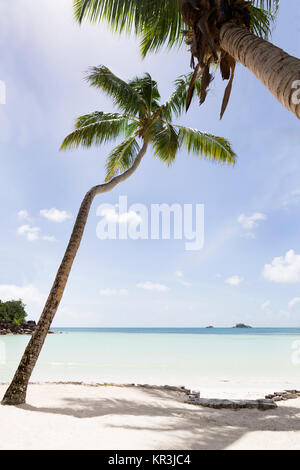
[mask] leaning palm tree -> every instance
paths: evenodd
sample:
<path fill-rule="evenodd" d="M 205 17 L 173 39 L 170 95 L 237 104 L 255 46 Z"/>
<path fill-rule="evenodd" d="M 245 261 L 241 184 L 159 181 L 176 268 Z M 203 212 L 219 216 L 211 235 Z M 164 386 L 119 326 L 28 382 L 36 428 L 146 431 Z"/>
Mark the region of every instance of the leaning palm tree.
<path fill-rule="evenodd" d="M 300 82 L 300 59 L 291 56 L 266 40 L 271 28 L 272 21 L 279 4 L 279 0 L 163 0 L 74 0 L 75 17 L 80 23 L 86 18 L 94 22 L 106 20 L 115 32 L 134 31 L 141 37 L 141 51 L 144 56 L 150 51 L 157 51 L 164 43 L 169 47 L 181 45 L 184 39 L 189 46 L 192 56 L 191 64 L 194 71 L 187 103 L 188 108 L 195 82 L 203 75 L 200 103 L 204 102 L 206 95 L 206 89 L 212 78 L 210 71 L 211 66 L 216 63 L 220 64 L 222 78 L 229 81 L 225 92 L 221 110 L 221 118 L 225 110 L 230 96 L 236 61 L 240 62 L 252 72 L 269 90 L 281 104 L 300 118 L 299 86 Z"/>
<path fill-rule="evenodd" d="M 78 251 L 92 203 L 96 195 L 108 192 L 127 179 L 137 170 L 150 144 L 155 156 L 168 165 L 172 163 L 180 149 L 226 164 L 235 164 L 235 154 L 226 139 L 201 132 L 198 130 L 176 125 L 171 122 L 173 117 L 178 117 L 184 109 L 190 77 L 182 76 L 176 82 L 176 90 L 165 104 L 161 104 L 157 83 L 147 74 L 141 78 L 135 78 L 128 82 L 123 81 L 103 66 L 90 69 L 87 79 L 90 85 L 100 89 L 113 99 L 114 104 L 120 109 L 121 113 L 106 113 L 98 111 L 77 118 L 74 132 L 67 136 L 61 146 L 62 150 L 74 149 L 80 146 L 87 148 L 109 142 L 123 134 L 124 138 L 109 154 L 106 164 L 106 182 L 90 189 L 84 198 L 79 211 L 68 246 L 36 329 L 29 342 L 13 379 L 3 399 L 2 404 L 9 405 L 17 405 L 25 402 L 28 383 L 48 332 L 63 295 L 73 262 Z"/>

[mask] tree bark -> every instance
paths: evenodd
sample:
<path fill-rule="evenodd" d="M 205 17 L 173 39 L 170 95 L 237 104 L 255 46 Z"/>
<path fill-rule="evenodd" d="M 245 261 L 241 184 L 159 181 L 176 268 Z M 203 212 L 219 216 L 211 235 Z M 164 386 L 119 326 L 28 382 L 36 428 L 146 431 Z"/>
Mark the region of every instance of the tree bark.
<path fill-rule="evenodd" d="M 283 106 L 300 118 L 300 59 L 289 55 L 284 51 L 265 40 L 258 38 L 246 29 L 235 25 L 231 23 L 227 23 L 222 26 L 220 33 L 220 46 L 237 61 L 242 63 L 247 68 L 253 72 L 256 76 L 269 90 Z"/>
<path fill-rule="evenodd" d="M 147 143 L 144 143 L 132 167 L 120 175 L 112 179 L 110 182 L 93 187 L 85 196 L 81 205 L 73 230 L 70 240 L 59 268 L 53 285 L 37 326 L 27 346 L 17 370 L 11 383 L 2 401 L 2 405 L 17 405 L 25 403 L 28 384 L 34 367 L 37 361 L 48 332 L 59 305 L 62 298 L 69 275 L 76 255 L 81 242 L 84 231 L 92 203 L 96 195 L 105 193 L 111 190 L 117 185 L 130 177 L 138 167 L 147 150 Z"/>

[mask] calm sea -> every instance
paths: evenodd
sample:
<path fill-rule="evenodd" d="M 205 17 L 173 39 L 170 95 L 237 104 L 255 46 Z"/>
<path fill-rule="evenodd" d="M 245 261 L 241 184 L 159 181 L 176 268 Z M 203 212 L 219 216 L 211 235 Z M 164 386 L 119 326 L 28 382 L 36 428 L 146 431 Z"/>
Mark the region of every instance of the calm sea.
<path fill-rule="evenodd" d="M 71 381 L 137 383 L 198 385 L 204 378 L 215 378 L 226 381 L 253 378 L 260 380 L 282 380 L 300 382 L 300 328 L 262 328 L 244 329 L 216 328 L 212 329 L 192 328 L 59 328 L 60 334 L 48 335 L 45 345 L 32 378 L 36 381 Z M 25 336 L 2 336 L 0 340 L 0 382 L 5 382 L 11 379 L 29 338 Z"/>

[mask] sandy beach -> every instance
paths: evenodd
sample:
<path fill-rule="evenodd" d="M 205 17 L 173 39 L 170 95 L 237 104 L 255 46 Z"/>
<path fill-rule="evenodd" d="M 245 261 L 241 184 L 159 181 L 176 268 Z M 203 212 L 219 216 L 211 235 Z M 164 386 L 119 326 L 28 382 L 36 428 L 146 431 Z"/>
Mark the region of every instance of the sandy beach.
<path fill-rule="evenodd" d="M 268 411 L 261 411 L 254 409 L 236 410 L 214 409 L 195 406 L 184 403 L 185 397 L 183 393 L 134 387 L 97 386 L 64 384 L 31 384 L 28 391 L 27 404 L 16 407 L 0 407 L 0 449 L 91 449 L 120 450 L 199 449 L 300 449 L 300 398 L 277 403 L 279 408 Z M 211 384 L 201 396 L 208 398 L 262 398 L 265 393 L 270 393 L 274 387 L 252 386 L 249 391 L 246 385 L 218 384 L 217 388 Z M 285 390 L 286 383 L 278 384 L 277 391 Z M 0 394 L 2 398 L 7 385 L 0 385 Z"/>

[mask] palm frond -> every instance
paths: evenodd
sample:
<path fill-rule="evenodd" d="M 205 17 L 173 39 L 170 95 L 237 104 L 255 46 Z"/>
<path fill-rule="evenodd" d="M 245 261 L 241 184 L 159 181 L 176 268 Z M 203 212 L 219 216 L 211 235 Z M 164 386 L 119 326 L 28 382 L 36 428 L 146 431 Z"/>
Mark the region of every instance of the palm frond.
<path fill-rule="evenodd" d="M 272 31 L 272 27 L 274 23 L 275 18 L 274 14 L 266 10 L 258 8 L 252 5 L 250 10 L 251 16 L 252 31 L 256 36 L 264 39 L 268 39 L 271 35 Z"/>
<path fill-rule="evenodd" d="M 150 51 L 155 52 L 165 45 L 169 48 L 182 45 L 183 39 L 181 32 L 185 27 L 180 10 L 181 0 L 74 0 L 74 12 L 76 20 L 81 23 L 85 19 L 95 22 L 106 21 L 111 27 L 114 32 L 131 32 L 133 29 L 137 35 L 141 37 L 141 53 L 144 57 Z M 270 30 L 272 20 L 278 9 L 279 4 L 279 0 L 252 0 L 252 14 L 254 33 L 262 37 L 266 37 Z"/>
<path fill-rule="evenodd" d="M 104 20 L 111 26 L 114 32 L 131 32 L 133 28 L 138 35 L 142 28 L 146 26 L 154 17 L 165 18 L 167 24 L 174 21 L 174 15 L 178 16 L 181 0 L 92 0 L 74 0 L 73 5 L 75 18 L 80 24 L 85 18 L 92 22 L 100 22 Z"/>
<path fill-rule="evenodd" d="M 145 73 L 143 77 L 136 77 L 129 81 L 129 85 L 141 96 L 146 103 L 149 112 L 151 112 L 153 105 L 158 106 L 159 102 L 160 96 L 157 85 L 157 82 L 152 79 L 149 73 Z"/>
<path fill-rule="evenodd" d="M 258 8 L 265 10 L 266 10 L 270 13 L 274 14 L 277 13 L 279 6 L 280 0 L 252 0 L 253 5 Z"/>
<path fill-rule="evenodd" d="M 189 87 L 193 74 L 193 72 L 183 75 L 182 75 L 177 78 L 174 83 L 175 85 L 175 90 L 166 103 L 162 107 L 162 115 L 166 120 L 171 120 L 173 115 L 179 117 L 183 112 L 185 110 L 188 92 Z M 195 88 L 198 95 L 199 95 L 201 87 L 201 80 L 197 80 L 195 84 Z"/>
<path fill-rule="evenodd" d="M 110 180 L 115 176 L 130 168 L 134 162 L 135 158 L 140 150 L 140 147 L 136 140 L 136 136 L 131 137 L 125 140 L 112 150 L 107 159 L 106 166 L 106 182 Z"/>
<path fill-rule="evenodd" d="M 154 151 L 154 155 L 162 161 L 168 165 L 170 165 L 175 159 L 177 153 L 179 149 L 179 145 L 178 132 L 173 125 L 158 118 L 148 129 L 146 133 L 145 138 L 152 144 Z"/>
<path fill-rule="evenodd" d="M 155 5 L 155 13 L 140 27 L 139 32 L 142 38 L 140 44 L 141 55 L 145 57 L 148 52 L 156 52 L 163 46 L 165 46 L 169 49 L 173 47 L 180 47 L 184 40 L 182 33 L 182 31 L 186 26 L 181 15 L 180 0 L 169 0 L 167 1 L 162 1 Z"/>
<path fill-rule="evenodd" d="M 126 138 L 128 138 L 132 136 L 137 133 L 140 128 L 140 126 L 138 123 L 134 122 L 126 121 L 128 122 L 125 122 L 123 131 Z"/>
<path fill-rule="evenodd" d="M 112 114 L 100 112 L 96 112 L 81 116 L 75 121 L 75 130 L 66 137 L 61 146 L 61 150 L 66 150 L 78 148 L 79 146 L 86 147 L 90 147 L 93 145 L 99 145 L 115 139 L 123 132 L 125 132 L 128 125 L 128 118 L 119 114 Z"/>
<path fill-rule="evenodd" d="M 130 31 L 135 24 L 139 0 L 122 0 L 121 2 L 117 0 L 74 0 L 74 10 L 75 18 L 80 24 L 84 19 L 88 19 L 91 22 L 100 22 L 105 19 L 112 27 L 114 31 Z"/>
<path fill-rule="evenodd" d="M 197 156 L 203 156 L 206 158 L 212 159 L 219 162 L 230 164 L 235 164 L 236 156 L 232 149 L 229 141 L 224 138 L 201 132 L 195 129 L 178 126 L 179 130 L 179 144 L 190 153 L 193 153 Z"/>
<path fill-rule="evenodd" d="M 115 106 L 116 106 L 126 113 L 141 114 L 146 114 L 147 110 L 147 107 L 145 102 L 141 96 L 134 88 L 111 72 L 108 68 L 102 65 L 97 67 L 92 67 L 87 75 L 86 79 L 90 85 L 100 89 L 113 99 Z"/>

